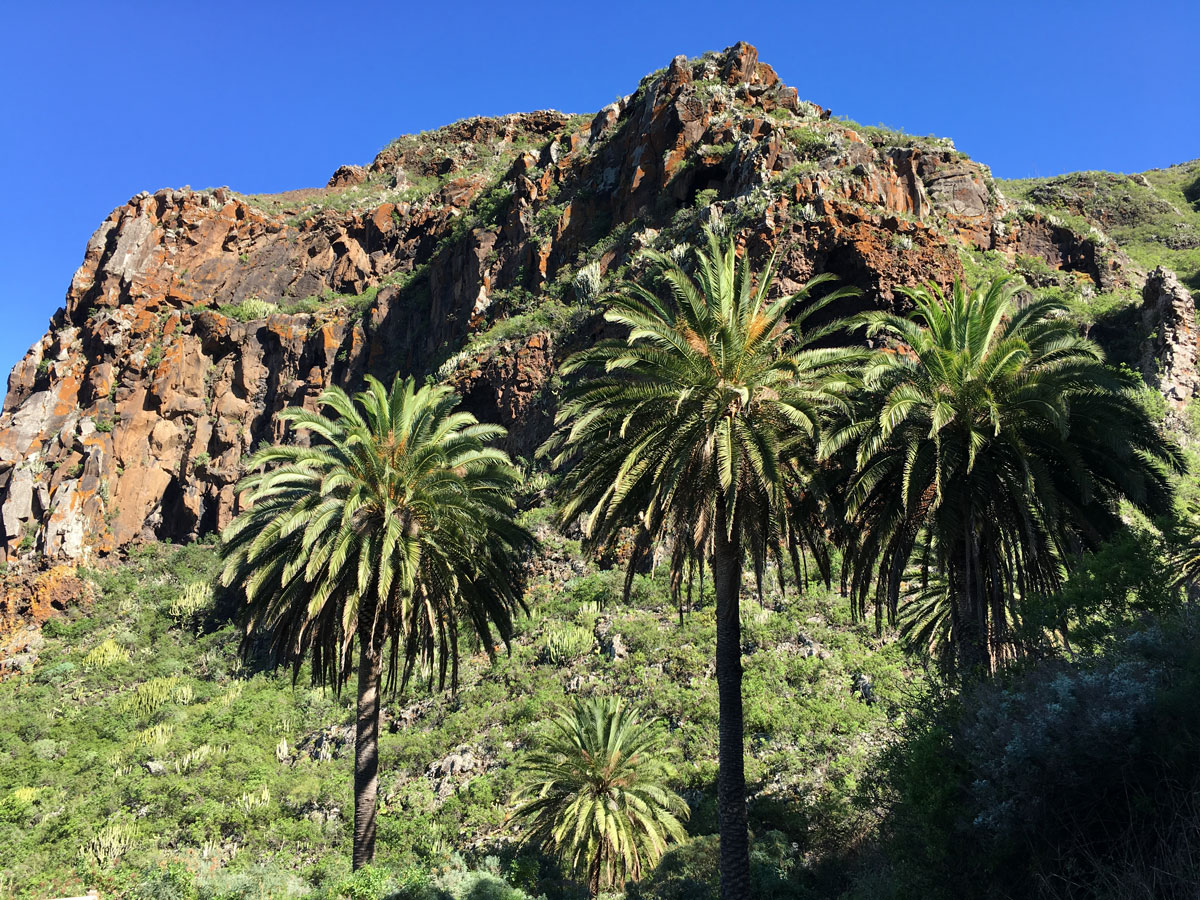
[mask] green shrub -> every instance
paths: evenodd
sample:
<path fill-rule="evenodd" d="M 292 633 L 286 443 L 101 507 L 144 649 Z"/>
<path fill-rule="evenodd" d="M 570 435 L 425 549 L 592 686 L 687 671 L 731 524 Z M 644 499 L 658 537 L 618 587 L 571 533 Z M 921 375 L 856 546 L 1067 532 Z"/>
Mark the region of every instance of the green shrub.
<path fill-rule="evenodd" d="M 34 755 L 41 760 L 48 761 L 57 758 L 60 754 L 60 748 L 58 744 L 55 740 L 46 738 L 38 740 L 34 742 L 31 748 Z"/>
<path fill-rule="evenodd" d="M 194 875 L 180 862 L 172 861 L 160 866 L 151 867 L 142 872 L 130 896 L 135 900 L 199 900 L 200 895 Z"/>
<path fill-rule="evenodd" d="M 21 538 L 18 544 L 18 550 L 23 552 L 32 549 L 36 541 L 38 530 L 38 525 L 34 522 L 27 522 L 21 526 Z"/>
<path fill-rule="evenodd" d="M 224 304 L 217 307 L 218 312 L 227 317 L 244 322 L 263 319 L 280 311 L 276 304 L 251 296 L 236 304 Z"/>
<path fill-rule="evenodd" d="M 1130 635 L 1098 656 L 1039 662 L 1008 681 L 978 685 L 957 699 L 949 696 L 909 717 L 905 739 L 885 754 L 884 765 L 894 795 L 882 801 L 890 805 L 887 854 L 897 875 L 897 895 L 954 898 L 1037 895 L 1050 886 L 1049 896 L 1126 896 L 1090 893 L 1105 878 L 1113 885 L 1140 872 L 1158 871 L 1154 896 L 1183 898 L 1198 874 L 1194 863 L 1200 813 L 1193 801 L 1200 782 L 1200 710 L 1193 701 L 1200 684 L 1200 654 L 1195 627 L 1184 620 L 1169 620 Z M 1069 892 L 1065 877 L 1092 885 L 1080 895 Z"/>
<path fill-rule="evenodd" d="M 337 895 L 348 900 L 381 900 L 390 879 L 386 870 L 368 865 L 360 869 L 341 881 L 337 888 Z"/>

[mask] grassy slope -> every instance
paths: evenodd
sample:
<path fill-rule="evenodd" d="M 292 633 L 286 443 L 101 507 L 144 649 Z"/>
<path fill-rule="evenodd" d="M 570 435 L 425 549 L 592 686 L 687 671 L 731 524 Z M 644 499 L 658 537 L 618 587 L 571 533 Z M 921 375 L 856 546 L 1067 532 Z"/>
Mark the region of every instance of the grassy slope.
<path fill-rule="evenodd" d="M 350 728 L 352 691 L 341 698 L 284 674 L 250 670 L 239 664 L 237 628 L 217 609 L 181 623 L 169 610 L 185 584 L 212 577 L 214 548 L 155 546 L 142 550 L 125 564 L 90 574 L 100 589 L 95 605 L 48 624 L 46 645 L 35 670 L 0 684 L 0 820 L 0 890 L 22 898 L 77 893 L 90 884 L 121 895 L 143 880 L 145 870 L 177 861 L 198 872 L 217 897 L 222 884 L 272 896 L 330 889 L 348 868 L 352 751 L 340 746 L 322 760 L 311 739 Z M 389 704 L 382 746 L 380 860 L 393 870 L 444 866 L 455 851 L 477 861 L 507 843 L 506 802 L 514 782 L 514 764 L 568 689 L 621 693 L 661 717 L 680 756 L 681 790 L 693 805 L 692 834 L 713 833 L 717 701 L 711 657 L 715 634 L 710 605 L 701 605 L 679 625 L 662 578 L 638 577 L 630 605 L 620 604 L 621 573 L 596 571 L 579 557 L 577 544 L 550 533 L 544 549 L 545 571 L 529 585 L 530 617 L 523 619 L 512 654 L 491 665 L 479 650 L 469 655 L 458 695 L 412 693 Z M 902 698 L 921 689 L 895 643 L 878 642 L 869 628 L 847 624 L 842 605 L 822 588 L 804 597 L 768 595 L 765 609 L 752 599 L 745 605 L 748 774 L 760 794 L 751 811 L 757 830 L 782 829 L 781 846 L 811 861 L 862 825 L 851 806 L 859 780 L 888 736 Z M 598 617 L 609 617 L 629 656 L 613 662 L 592 638 Z M 480 761 L 473 770 L 446 779 L 429 768 L 464 747 Z M 130 651 L 129 660 L 88 667 L 86 654 L 108 638 Z M 160 705 L 136 703 L 137 687 L 153 678 L 173 678 Z M 871 676 L 878 701 L 868 705 L 851 689 L 857 672 Z M 533 893 L 549 889 L 526 864 L 510 870 Z M 150 762 L 163 763 L 164 774 L 150 774 Z"/>
<path fill-rule="evenodd" d="M 997 182 L 1009 198 L 1024 200 L 1047 212 L 1058 215 L 1085 232 L 1087 223 L 1097 225 L 1114 240 L 1138 265 L 1149 269 L 1161 265 L 1173 269 L 1193 292 L 1200 291 L 1200 159 L 1131 176 L 1102 172 L 1083 172 L 1043 179 L 1031 179 Z"/>

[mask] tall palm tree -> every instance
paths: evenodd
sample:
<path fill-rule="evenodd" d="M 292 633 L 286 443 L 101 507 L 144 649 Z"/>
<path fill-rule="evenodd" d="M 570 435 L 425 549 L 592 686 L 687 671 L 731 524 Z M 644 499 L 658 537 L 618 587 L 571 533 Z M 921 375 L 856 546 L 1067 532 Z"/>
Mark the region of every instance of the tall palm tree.
<path fill-rule="evenodd" d="M 524 760 L 519 771 L 523 782 L 513 797 L 519 804 L 513 816 L 526 822 L 525 839 L 565 861 L 575 873 L 586 873 L 589 891 L 594 898 L 602 889 L 623 889 L 627 880 L 637 881 L 658 862 L 670 844 L 687 838 L 681 820 L 687 818 L 688 808 L 684 801 L 664 785 L 675 775 L 673 767 L 661 757 L 661 738 L 618 698 L 576 699 L 572 708 L 558 717 L 544 746 Z"/>
<path fill-rule="evenodd" d="M 223 531 L 223 583 L 245 591 L 245 652 L 251 651 L 259 635 L 268 636 L 273 661 L 291 663 L 297 676 L 304 658 L 311 658 L 313 681 L 340 688 L 353 672 L 353 644 L 358 642 L 355 783 L 354 868 L 370 862 L 374 857 L 381 677 L 386 669 L 385 689 L 407 682 L 418 660 L 431 663 L 443 688 L 449 665 L 452 684 L 457 681 L 458 627 L 464 618 L 491 654 L 493 626 L 507 644 L 514 610 L 521 608 L 519 557 L 532 538 L 515 523 L 511 493 L 520 475 L 504 453 L 485 444 L 505 433 L 501 427 L 479 424 L 471 414 L 455 411 L 459 398 L 448 387 L 416 387 L 412 379 L 396 379 L 390 391 L 370 377 L 365 391 L 353 398 L 334 386 L 321 393 L 317 404 L 331 416 L 292 407 L 279 415 L 312 443 L 266 447 L 246 461 L 251 474 L 238 485 L 251 504 Z"/>
<path fill-rule="evenodd" d="M 795 294 L 771 299 L 773 265 L 755 277 L 747 259 L 738 260 L 735 241 L 709 229 L 706 250 L 694 250 L 692 272 L 670 256 L 649 254 L 655 280 L 623 282 L 613 297 L 605 319 L 629 329 L 627 338 L 605 340 L 567 360 L 563 373 L 578 376 L 565 393 L 554 433 L 546 447 L 565 468 L 563 523 L 582 516 L 586 544 L 592 548 L 608 545 L 623 528 L 634 527 L 641 540 L 670 539 L 673 583 L 678 584 L 684 564 L 710 565 L 716 596 L 716 660 L 720 711 L 718 797 L 723 898 L 740 900 L 749 894 L 749 861 L 744 779 L 740 599 L 744 562 L 748 553 L 757 575 L 782 547 L 821 543 L 823 534 L 811 528 L 811 516 L 791 516 L 789 504 L 810 505 L 814 491 L 806 463 L 815 453 L 816 422 L 822 406 L 839 401 L 852 355 L 848 350 L 813 347 L 833 330 L 833 325 L 802 332 L 801 324 L 813 311 L 853 291 L 844 288 L 800 307 L 828 277 L 816 277 Z"/>
<path fill-rule="evenodd" d="M 865 369 L 863 388 L 852 414 L 827 433 L 821 452 L 828 457 L 847 451 L 852 472 L 845 494 L 851 595 L 860 616 L 873 594 L 878 623 L 885 609 L 893 622 L 910 561 L 920 565 L 922 582 L 944 579 L 949 604 L 949 628 L 941 628 L 961 675 L 991 672 L 1017 648 L 1011 623 L 1022 599 L 1054 591 L 1081 550 L 1094 545 L 1120 525 L 1119 503 L 1124 500 L 1153 516 L 1171 509 L 1170 471 L 1181 466 L 1179 452 L 1162 435 L 1119 374 L 1105 366 L 1101 349 L 1078 333 L 1057 301 L 1042 298 L 1017 309 L 1012 300 L 1016 282 L 1002 277 L 972 290 L 957 282 L 948 297 L 934 287 L 904 290 L 916 307 L 911 319 L 881 311 L 861 316 L 869 336 L 889 338 L 894 346 L 876 353 Z"/>

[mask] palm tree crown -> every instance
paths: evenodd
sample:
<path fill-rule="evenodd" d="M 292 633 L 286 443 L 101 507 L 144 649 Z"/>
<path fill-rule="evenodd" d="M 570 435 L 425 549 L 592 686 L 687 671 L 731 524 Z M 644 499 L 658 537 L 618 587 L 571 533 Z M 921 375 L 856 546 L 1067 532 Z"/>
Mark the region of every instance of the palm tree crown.
<path fill-rule="evenodd" d="M 514 815 L 526 822 L 526 839 L 566 861 L 574 872 L 586 873 L 592 896 L 607 888 L 622 889 L 626 880 L 638 880 L 657 863 L 670 844 L 687 838 L 681 820 L 687 818 L 688 806 L 664 785 L 675 775 L 672 766 L 661 757 L 661 741 L 652 728 L 618 698 L 577 699 L 572 708 L 558 717 L 545 744 L 521 764 L 523 783 L 513 798 L 520 803 Z"/>
<path fill-rule="evenodd" d="M 1080 336 L 1057 301 L 1040 298 L 1016 310 L 1012 301 L 1015 283 L 1007 277 L 972 290 L 957 282 L 948 297 L 935 288 L 904 290 L 916 307 L 912 319 L 881 312 L 861 316 L 869 335 L 890 338 L 896 346 L 876 353 L 864 371 L 863 389 L 851 415 L 827 435 L 822 450 L 827 457 L 848 449 L 853 473 L 846 492 L 852 596 L 860 615 L 873 591 L 878 619 L 885 607 L 892 618 L 917 546 L 922 583 L 944 579 L 949 600 L 949 639 L 963 671 L 994 668 L 1014 647 L 1010 623 L 1022 598 L 1057 589 L 1064 566 L 1119 525 L 1119 502 L 1124 499 L 1150 515 L 1166 512 L 1171 505 L 1170 470 L 1179 466 L 1178 453 L 1162 435 L 1094 343 Z"/>
<path fill-rule="evenodd" d="M 491 654 L 493 626 L 507 643 L 513 614 L 522 605 L 518 562 L 531 537 L 515 523 L 511 493 L 520 475 L 502 451 L 484 445 L 504 432 L 455 409 L 459 398 L 449 389 L 397 378 L 390 391 L 370 377 L 365 391 L 352 398 L 335 386 L 324 391 L 316 402 L 332 416 L 297 408 L 284 410 L 279 417 L 314 442 L 267 447 L 248 459 L 249 474 L 239 486 L 251 504 L 223 532 L 223 583 L 244 589 L 247 652 L 260 634 L 268 637 L 275 662 L 291 662 L 297 674 L 304 659 L 311 656 L 313 681 L 341 687 L 353 669 L 352 644 L 359 641 L 359 713 L 356 780 L 356 866 L 368 861 L 373 851 L 379 679 L 385 663 L 389 683 L 407 680 L 418 660 L 434 663 L 443 687 L 449 665 L 452 684 L 456 680 L 459 621 L 465 618 Z"/>
<path fill-rule="evenodd" d="M 565 362 L 563 375 L 584 374 L 565 395 L 558 417 L 560 427 L 546 447 L 556 451 L 555 465 L 572 464 L 564 479 L 565 503 L 561 515 L 565 523 L 584 515 L 584 531 L 592 546 L 604 545 L 624 527 L 637 526 L 653 537 L 668 535 L 676 542 L 675 569 L 687 560 L 709 558 L 715 540 L 744 542 L 759 573 L 778 542 L 804 544 L 819 551 L 824 540 L 812 520 L 783 514 L 806 499 L 805 446 L 814 440 L 820 409 L 840 400 L 853 354 L 845 349 L 813 347 L 835 329 L 836 323 L 803 332 L 804 319 L 831 301 L 857 292 L 845 287 L 797 309 L 828 276 L 817 276 L 795 294 L 768 299 L 774 273 L 771 264 L 756 278 L 746 258 L 738 260 L 735 243 L 711 229 L 706 232 L 707 252 L 696 250 L 694 274 L 669 255 L 648 254 L 669 300 L 637 281 L 624 282 L 613 297 L 604 318 L 629 329 L 628 338 L 602 341 Z"/>
<path fill-rule="evenodd" d="M 224 531 L 224 583 L 245 585 L 249 633 L 270 633 L 274 657 L 299 665 L 306 653 L 312 653 L 314 679 L 338 685 L 351 673 L 351 642 L 360 633 L 373 645 L 391 644 L 393 663 L 405 649 L 405 673 L 422 654 L 441 663 L 439 684 L 456 658 L 453 645 L 462 613 L 477 628 L 486 648 L 492 648 L 492 624 L 506 641 L 511 633 L 511 617 L 522 601 L 510 568 L 530 538 L 514 523 L 511 493 L 521 476 L 502 451 L 484 444 L 504 434 L 500 426 L 479 424 L 469 413 L 454 411 L 460 399 L 449 387 L 416 387 L 412 379 L 397 380 L 390 392 L 368 376 L 368 389 L 353 399 L 336 386 L 326 390 L 317 401 L 335 417 L 297 408 L 283 410 L 278 418 L 320 439 L 314 446 L 280 445 L 259 450 L 246 464 L 253 472 L 238 486 L 253 504 Z"/>

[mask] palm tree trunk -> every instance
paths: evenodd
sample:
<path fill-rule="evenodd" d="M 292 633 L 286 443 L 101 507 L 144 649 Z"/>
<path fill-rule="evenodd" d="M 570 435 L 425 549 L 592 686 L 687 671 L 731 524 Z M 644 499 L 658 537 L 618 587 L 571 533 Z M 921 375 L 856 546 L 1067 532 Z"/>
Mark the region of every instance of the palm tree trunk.
<path fill-rule="evenodd" d="M 719 698 L 719 744 L 718 807 L 720 844 L 721 900 L 748 900 L 750 895 L 749 845 L 745 793 L 741 645 L 739 604 L 743 560 L 740 544 L 726 537 L 724 515 L 717 514 L 712 564 L 716 602 L 716 670 Z"/>
<path fill-rule="evenodd" d="M 974 681 L 982 679 L 989 673 L 989 658 L 987 621 L 988 603 L 985 590 L 980 554 L 979 540 L 972 515 L 968 520 L 961 552 L 964 560 L 959 616 L 960 633 L 958 650 L 959 676 L 965 681 Z"/>
<path fill-rule="evenodd" d="M 355 802 L 353 852 L 353 870 L 373 862 L 375 853 L 378 777 L 378 746 L 380 710 L 379 695 L 381 664 L 381 651 L 373 646 L 371 640 L 360 635 L 360 657 L 358 673 L 354 790 Z"/>
<path fill-rule="evenodd" d="M 604 863 L 604 846 L 599 846 L 596 851 L 596 854 L 589 867 L 588 880 L 588 894 L 589 898 L 595 898 L 600 894 L 601 875 Z"/>

